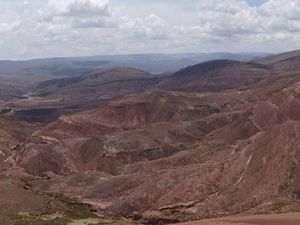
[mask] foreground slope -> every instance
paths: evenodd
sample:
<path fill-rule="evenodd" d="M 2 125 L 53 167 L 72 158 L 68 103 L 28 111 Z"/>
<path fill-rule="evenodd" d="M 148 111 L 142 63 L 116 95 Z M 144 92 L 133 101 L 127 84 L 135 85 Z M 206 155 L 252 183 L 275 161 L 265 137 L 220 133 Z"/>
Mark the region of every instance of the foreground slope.
<path fill-rule="evenodd" d="M 300 214 L 298 213 L 287 213 L 289 214 L 284 214 L 264 215 L 250 216 L 230 217 L 217 219 L 205 220 L 190 222 L 179 224 L 180 225 L 271 225 L 287 225 L 285 224 L 292 225 L 298 225 L 300 222 Z"/>

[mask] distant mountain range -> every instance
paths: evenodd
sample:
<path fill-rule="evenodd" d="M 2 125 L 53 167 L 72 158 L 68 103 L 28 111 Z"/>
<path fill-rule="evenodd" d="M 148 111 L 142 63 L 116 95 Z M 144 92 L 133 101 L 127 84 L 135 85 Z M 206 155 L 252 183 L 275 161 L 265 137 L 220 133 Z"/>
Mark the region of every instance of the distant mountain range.
<path fill-rule="evenodd" d="M 181 54 L 144 54 L 122 55 L 105 55 L 101 56 L 79 57 L 59 58 L 37 59 L 22 61 L 0 61 L 0 75 L 36 75 L 67 76 L 78 76 L 96 69 L 104 69 L 116 67 L 132 67 L 156 74 L 168 72 L 173 72 L 185 67 L 202 62 L 220 59 L 228 59 L 242 61 L 248 61 L 260 57 L 266 56 L 266 53 L 185 53 Z"/>

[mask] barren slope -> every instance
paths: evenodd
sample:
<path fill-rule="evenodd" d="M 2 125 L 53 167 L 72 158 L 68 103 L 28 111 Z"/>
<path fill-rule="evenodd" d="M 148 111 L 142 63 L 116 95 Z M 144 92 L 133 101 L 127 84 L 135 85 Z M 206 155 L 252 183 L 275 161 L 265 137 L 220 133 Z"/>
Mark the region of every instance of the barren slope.
<path fill-rule="evenodd" d="M 102 100 L 109 99 L 136 92 L 143 90 L 156 82 L 156 79 L 153 79 L 152 75 L 146 72 L 132 68 L 115 68 L 108 70 L 97 70 L 80 77 L 60 79 L 47 81 L 40 83 L 34 93 L 40 96 L 64 97 L 65 101 L 74 101 L 77 99 L 88 101 Z"/>
<path fill-rule="evenodd" d="M 272 68 L 272 71 L 277 74 L 283 74 L 289 72 L 295 72 L 300 70 L 300 50 L 296 50 L 298 51 L 294 51 L 276 55 L 270 56 L 257 60 L 257 62 L 262 64 L 267 65 Z"/>
<path fill-rule="evenodd" d="M 90 205 L 99 215 L 122 216 L 135 219 L 148 224 L 170 223 L 237 214 L 277 213 L 299 211 L 300 207 L 300 150 L 300 76 L 296 69 L 292 72 L 281 66 L 285 72 L 274 75 L 272 71 L 277 63 L 265 66 L 251 63 L 241 63 L 229 61 L 217 61 L 193 66 L 170 76 L 150 78 L 143 71 L 119 69 L 92 74 L 71 82 L 65 80 L 46 82 L 44 87 L 55 90 L 61 86 L 61 93 L 55 91 L 48 95 L 57 98 L 64 96 L 69 101 L 90 101 L 95 98 L 91 93 L 96 90 L 96 97 L 102 99 L 118 98 L 94 109 L 63 116 L 36 131 L 28 138 L 23 139 L 11 158 L 11 163 L 7 165 L 5 174 L 25 180 L 33 193 L 46 193 L 54 195 L 62 195 Z M 142 91 L 157 85 L 164 89 L 176 88 L 187 92 L 152 90 L 121 98 L 120 93 L 130 94 Z M 2 129 L 8 140 L 14 144 L 14 131 Z"/>
<path fill-rule="evenodd" d="M 292 75 L 261 83 L 238 91 L 234 90 L 217 94 L 193 94 L 158 92 L 151 92 L 111 103 L 98 109 L 60 118 L 58 121 L 35 133 L 30 142 L 25 144 L 17 159 L 18 164 L 25 168 L 27 172 L 37 175 L 51 177 L 55 174 L 65 176 L 58 179 L 51 180 L 47 183 L 37 182 L 33 184 L 38 190 L 61 193 L 71 196 L 75 196 L 95 206 L 100 213 L 139 218 L 149 222 L 154 220 L 167 221 L 182 221 L 200 218 L 234 214 L 246 211 L 259 212 L 284 212 L 298 209 L 300 173 L 298 167 L 300 156 L 298 149 L 300 125 L 300 89 L 299 76 Z"/>

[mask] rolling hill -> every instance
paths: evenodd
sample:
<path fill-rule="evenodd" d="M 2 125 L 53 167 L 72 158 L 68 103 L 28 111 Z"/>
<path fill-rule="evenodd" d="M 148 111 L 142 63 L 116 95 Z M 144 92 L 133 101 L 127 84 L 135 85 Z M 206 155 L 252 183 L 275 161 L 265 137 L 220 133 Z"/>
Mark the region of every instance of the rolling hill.
<path fill-rule="evenodd" d="M 241 61 L 248 61 L 258 57 L 262 57 L 268 55 L 265 53 L 186 53 L 184 54 L 140 54 L 118 55 L 104 55 L 81 57 L 69 57 L 37 59 L 19 61 L 7 60 L 0 60 L 0 76 L 6 76 L 17 75 L 21 77 L 27 75 L 34 76 L 38 76 L 67 77 L 79 76 L 94 70 L 103 69 L 107 69 L 115 67 L 133 67 L 156 74 L 168 72 L 173 72 L 185 67 L 195 64 L 198 62 L 202 62 L 219 59 L 229 59 Z"/>
<path fill-rule="evenodd" d="M 185 68 L 175 73 L 171 76 L 163 80 L 159 85 L 159 87 L 169 90 L 194 91 L 219 91 L 234 88 L 240 87 L 251 84 L 255 83 L 264 79 L 268 78 L 272 75 L 269 67 L 260 64 L 250 63 L 246 63 L 228 60 L 219 60 L 215 61 L 211 61 L 199 64 Z"/>
<path fill-rule="evenodd" d="M 138 69 L 125 67 L 106 70 L 98 70 L 76 77 L 44 81 L 36 86 L 29 95 L 24 95 L 22 100 L 12 100 L 1 104 L 2 108 L 11 106 L 12 112 L 4 112 L 0 120 L 0 144 L 2 168 L 0 175 L 0 193 L 8 193 L 4 184 L 8 184 L 17 196 L 11 196 L 4 204 L 12 204 L 11 209 L 21 213 L 28 213 L 20 219 L 41 220 L 42 211 L 64 213 L 69 203 L 88 206 L 88 219 L 91 211 L 103 217 L 126 218 L 144 224 L 165 224 L 241 214 L 280 213 L 299 211 L 300 207 L 299 133 L 300 129 L 300 71 L 296 68 L 300 60 L 295 52 L 253 62 L 240 62 L 229 60 L 220 60 L 197 64 L 173 73 L 154 75 Z M 47 123 L 20 122 L 23 118 L 17 116 L 21 109 L 32 117 L 32 110 L 57 109 L 55 117 L 48 110 L 43 115 L 52 118 Z M 0 222 L 12 219 L 6 211 L 4 216 L 0 215 Z M 18 201 L 18 196 L 25 196 L 29 203 L 27 210 L 24 201 Z M 0 202 L 0 213 L 4 209 Z M 42 208 L 33 208 L 38 204 Z"/>
<path fill-rule="evenodd" d="M 117 68 L 109 70 L 99 71 L 94 71 L 83 76 L 72 78 L 68 78 L 46 81 L 40 83 L 33 92 L 36 95 L 44 97 L 57 98 L 64 96 L 64 100 L 88 99 L 88 101 L 111 99 L 118 97 L 143 91 L 149 89 L 174 90 L 191 92 L 196 91 L 220 91 L 243 86 L 255 83 L 272 76 L 270 68 L 260 64 L 248 63 L 226 60 L 217 60 L 198 64 L 181 70 L 172 74 L 152 75 L 146 72 L 131 68 Z M 76 99 L 74 95 L 77 95 Z"/>
<path fill-rule="evenodd" d="M 75 196 L 96 208 L 99 213 L 107 215 L 122 215 L 129 218 L 138 218 L 146 223 L 157 221 L 163 223 L 184 221 L 235 214 L 243 212 L 283 212 L 297 210 L 299 203 L 298 189 L 299 175 L 297 168 L 299 159 L 298 144 L 300 97 L 299 93 L 300 75 L 292 75 L 280 77 L 274 77 L 238 90 L 214 93 L 195 93 L 151 91 L 115 101 L 96 109 L 62 117 L 34 134 L 15 161 L 29 173 L 38 176 L 51 178 L 46 182 L 38 181 L 33 184 L 37 191 L 63 193 L 68 197 Z M 53 174 L 57 175 L 61 178 L 51 179 Z M 37 164 L 31 162 L 43 162 Z"/>

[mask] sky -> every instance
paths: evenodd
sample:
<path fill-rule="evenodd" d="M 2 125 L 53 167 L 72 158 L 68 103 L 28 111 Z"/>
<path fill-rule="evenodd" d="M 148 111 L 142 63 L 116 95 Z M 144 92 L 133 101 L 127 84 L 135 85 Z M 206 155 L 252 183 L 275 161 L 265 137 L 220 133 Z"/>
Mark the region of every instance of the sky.
<path fill-rule="evenodd" d="M 300 0 L 41 0 L 0 0 L 1 11 L 0 18 L 0 59 L 20 59 L 54 57 L 114 54 L 159 53 L 204 52 L 279 52 L 300 49 Z"/>

